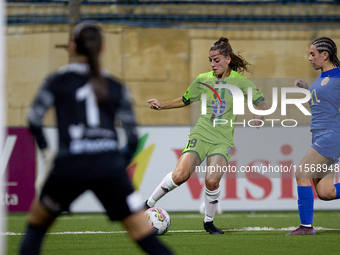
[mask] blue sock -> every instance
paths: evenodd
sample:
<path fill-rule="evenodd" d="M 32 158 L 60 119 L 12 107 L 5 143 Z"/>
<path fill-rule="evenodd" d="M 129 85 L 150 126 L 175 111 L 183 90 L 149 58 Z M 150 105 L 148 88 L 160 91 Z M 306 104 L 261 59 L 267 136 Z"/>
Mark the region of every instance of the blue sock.
<path fill-rule="evenodd" d="M 301 225 L 307 225 L 312 224 L 313 220 L 314 205 L 314 201 L 313 190 L 311 186 L 299 186 L 297 187 L 298 195 L 298 208 L 300 217 Z"/>
<path fill-rule="evenodd" d="M 336 189 L 336 199 L 339 199 L 340 197 L 340 183 L 338 183 L 334 185 Z"/>

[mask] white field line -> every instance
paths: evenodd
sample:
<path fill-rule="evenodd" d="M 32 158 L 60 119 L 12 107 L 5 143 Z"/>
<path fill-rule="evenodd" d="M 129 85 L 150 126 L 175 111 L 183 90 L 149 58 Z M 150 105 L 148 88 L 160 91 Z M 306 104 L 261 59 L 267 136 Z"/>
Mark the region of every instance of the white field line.
<path fill-rule="evenodd" d="M 67 220 L 103 220 L 101 219 L 107 220 L 108 218 L 108 216 L 103 215 L 99 215 L 97 216 L 64 216 L 58 217 L 58 221 Z M 195 214 L 191 214 L 187 215 L 171 215 L 171 218 L 204 218 L 204 215 L 202 214 L 199 215 Z M 227 218 L 244 217 L 242 216 L 224 214 L 226 215 L 219 215 L 215 217 L 222 218 Z M 13 216 L 8 216 L 7 219 L 10 220 L 21 220 L 25 219 L 23 217 Z"/>
<path fill-rule="evenodd" d="M 216 215 L 216 218 L 238 218 L 242 217 L 253 218 L 285 218 L 298 217 L 298 214 L 262 214 L 258 213 L 250 214 L 243 214 L 239 215 L 235 214 L 231 214 L 225 213 L 227 214 L 220 214 Z M 88 220 L 90 219 L 99 220 L 103 219 L 106 220 L 109 218 L 105 215 L 85 216 L 77 215 L 74 215 L 70 216 L 62 216 L 58 218 L 58 221 L 63 220 Z M 171 218 L 202 218 L 204 214 L 198 214 L 176 215 L 171 215 L 171 212 L 170 214 Z M 22 220 L 27 218 L 27 216 L 21 217 L 23 216 L 7 216 L 7 220 Z M 332 217 L 337 216 L 335 217 L 340 217 L 340 214 L 335 214 L 337 215 L 332 215 Z M 314 215 L 315 218 L 318 215 Z"/>
<path fill-rule="evenodd" d="M 223 214 L 219 215 L 216 215 L 217 218 L 238 218 L 242 217 L 257 218 L 283 218 L 294 217 L 298 217 L 298 214 L 287 214 L 289 215 L 281 214 L 274 215 L 268 214 L 243 214 L 239 215 L 231 214 Z M 63 220 L 83 220 L 96 219 L 94 220 L 108 219 L 108 217 L 104 215 L 98 215 L 96 216 L 62 216 L 58 218 L 58 221 Z M 199 214 L 177 215 L 171 215 L 171 212 L 170 214 L 171 218 L 200 218 L 204 217 L 203 214 Z M 26 219 L 24 218 L 28 216 L 21 217 L 19 216 L 7 216 L 8 221 L 9 220 L 21 220 Z"/>
<path fill-rule="evenodd" d="M 246 217 L 253 218 L 283 218 L 296 217 L 299 215 L 297 214 L 279 214 L 275 215 L 265 214 L 249 214 L 247 215 L 246 216 Z"/>
<path fill-rule="evenodd" d="M 296 225 L 295 227 L 291 226 L 292 227 L 284 228 L 260 227 L 248 227 L 237 229 L 232 229 L 222 230 L 228 232 L 249 231 L 291 231 L 296 229 Z M 120 234 L 127 233 L 127 231 L 106 231 L 108 232 L 100 231 L 78 231 L 74 232 L 68 231 L 66 232 L 56 232 L 48 233 L 48 234 L 53 235 L 57 235 L 78 234 Z M 205 232 L 205 230 L 171 230 L 168 232 L 173 233 L 190 233 Z M 24 235 L 24 233 L 4 232 L 0 234 L 0 235 L 9 236 Z M 314 227 L 315 230 L 325 230 L 336 231 L 340 231 L 340 229 L 335 229 L 319 227 Z"/>

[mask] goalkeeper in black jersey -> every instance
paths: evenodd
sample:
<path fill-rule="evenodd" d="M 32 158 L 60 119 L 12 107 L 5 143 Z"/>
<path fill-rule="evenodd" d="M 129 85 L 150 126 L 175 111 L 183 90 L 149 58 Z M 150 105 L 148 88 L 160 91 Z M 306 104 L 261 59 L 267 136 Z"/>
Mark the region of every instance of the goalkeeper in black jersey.
<path fill-rule="evenodd" d="M 20 254 L 39 254 L 41 245 L 44 235 L 55 219 L 63 211 L 67 211 L 71 202 L 88 189 L 93 191 L 103 205 L 110 219 L 121 221 L 131 238 L 148 254 L 172 254 L 169 250 L 157 240 L 152 229 L 144 215 L 144 204 L 138 193 L 134 191 L 125 169 L 129 163 L 136 149 L 138 140 L 135 121 L 127 93 L 124 87 L 112 77 L 100 70 L 99 55 L 102 49 L 102 37 L 100 29 L 97 25 L 89 22 L 83 22 L 74 27 L 73 38 L 68 47 L 70 52 L 74 54 L 74 62 L 62 68 L 57 72 L 49 76 L 43 83 L 33 103 L 28 115 L 30 129 L 46 161 L 49 161 L 49 149 L 42 131 L 42 122 L 45 112 L 52 106 L 56 108 L 56 113 L 59 137 L 59 150 L 52 167 L 43 186 L 39 199 L 33 201 L 29 215 L 27 231 L 21 245 Z M 117 134 L 113 123 L 117 118 L 121 121 L 126 133 L 128 142 L 123 151 L 119 151 Z"/>

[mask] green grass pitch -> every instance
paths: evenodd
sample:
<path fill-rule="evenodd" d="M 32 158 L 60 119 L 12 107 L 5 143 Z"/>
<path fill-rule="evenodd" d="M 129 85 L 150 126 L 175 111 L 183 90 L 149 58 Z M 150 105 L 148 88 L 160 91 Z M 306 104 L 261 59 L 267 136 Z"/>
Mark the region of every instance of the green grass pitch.
<path fill-rule="evenodd" d="M 314 225 L 317 229 L 317 234 L 313 236 L 284 236 L 289 232 L 288 227 L 297 227 L 299 223 L 298 212 L 259 212 L 255 213 L 235 212 L 225 213 L 215 216 L 214 224 L 226 231 L 224 235 L 210 235 L 203 231 L 203 215 L 196 213 L 170 213 L 172 224 L 169 232 L 159 238 L 165 243 L 171 247 L 175 254 L 183 255 L 232 254 L 248 255 L 253 254 L 272 254 L 276 255 L 285 254 L 291 255 L 296 254 L 339 254 L 340 230 L 340 211 L 316 211 L 314 215 Z M 120 224 L 109 222 L 104 214 L 73 214 L 61 216 L 49 231 L 42 248 L 42 254 L 81 255 L 121 254 L 126 255 L 144 254 L 129 238 Z M 25 226 L 27 214 L 9 214 L 7 218 L 8 229 L 6 234 L 8 255 L 18 254 L 19 245 Z"/>

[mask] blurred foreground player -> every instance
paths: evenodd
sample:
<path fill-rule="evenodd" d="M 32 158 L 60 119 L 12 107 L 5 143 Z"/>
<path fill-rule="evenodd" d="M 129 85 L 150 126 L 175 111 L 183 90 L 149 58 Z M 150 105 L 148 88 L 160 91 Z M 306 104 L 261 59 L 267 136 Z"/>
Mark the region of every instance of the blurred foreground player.
<path fill-rule="evenodd" d="M 136 149 L 138 140 L 135 121 L 127 93 L 124 86 L 108 75 L 100 71 L 99 60 L 99 55 L 102 50 L 102 35 L 98 26 L 89 22 L 82 22 L 75 27 L 73 33 L 73 39 L 69 44 L 69 51 L 74 54 L 74 62 L 62 68 L 56 73 L 49 76 L 43 83 L 28 114 L 30 129 L 45 158 L 48 154 L 48 146 L 42 131 L 42 121 L 45 113 L 53 104 L 56 109 L 59 137 L 59 150 L 53 168 L 44 185 L 39 200 L 35 200 L 31 206 L 26 233 L 21 245 L 20 254 L 39 254 L 44 235 L 55 219 L 63 211 L 67 211 L 72 201 L 85 191 L 91 189 L 103 205 L 110 219 L 121 221 L 131 238 L 148 254 L 172 254 L 169 250 L 158 241 L 144 214 L 144 204 L 138 193 L 134 191 L 125 169 L 129 163 Z M 128 141 L 126 148 L 123 152 L 119 152 L 117 137 L 114 125 L 115 118 L 120 119 L 127 135 Z"/>
<path fill-rule="evenodd" d="M 312 117 L 310 125 L 310 129 L 312 133 L 312 145 L 300 163 L 296 172 L 298 200 L 298 207 L 301 223 L 299 228 L 285 235 L 315 235 L 315 231 L 313 227 L 314 198 L 311 183 L 312 178 L 315 189 L 319 198 L 323 200 L 331 200 L 340 198 L 340 183 L 333 185 L 334 172 L 339 172 L 338 159 L 340 155 L 340 65 L 337 55 L 337 47 L 333 40 L 325 36 L 314 41 L 311 46 L 309 59 L 315 70 L 321 70 L 321 73 L 315 82 L 309 87 L 305 81 L 301 79 L 295 80 L 295 86 L 307 89 L 311 92 L 311 98 L 309 103 L 312 113 Z"/>

